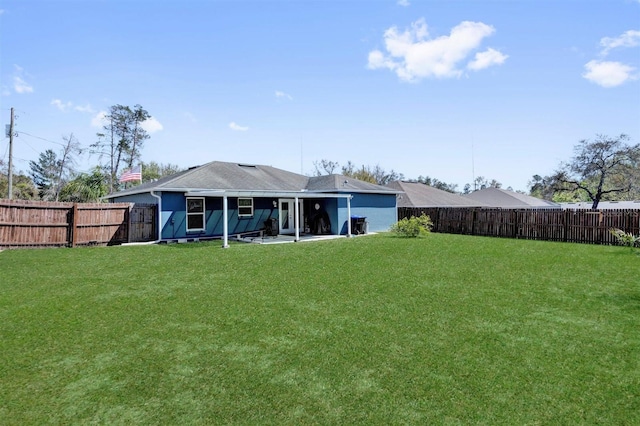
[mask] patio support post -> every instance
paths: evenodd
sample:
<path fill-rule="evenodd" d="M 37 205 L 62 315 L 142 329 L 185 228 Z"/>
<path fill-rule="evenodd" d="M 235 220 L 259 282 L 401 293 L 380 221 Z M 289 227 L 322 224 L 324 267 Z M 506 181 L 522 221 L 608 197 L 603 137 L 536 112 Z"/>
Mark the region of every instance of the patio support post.
<path fill-rule="evenodd" d="M 348 197 L 347 200 L 347 237 L 351 237 L 352 235 L 351 222 L 351 205 L 350 203 L 351 197 Z"/>
<path fill-rule="evenodd" d="M 294 203 L 294 221 L 295 233 L 295 237 L 294 241 L 297 242 L 300 240 L 300 233 L 299 228 L 300 224 L 299 211 L 299 198 L 295 196 Z"/>
<path fill-rule="evenodd" d="M 226 195 L 224 195 L 223 198 L 223 244 L 222 248 L 227 248 L 229 247 L 228 242 L 228 199 Z"/>

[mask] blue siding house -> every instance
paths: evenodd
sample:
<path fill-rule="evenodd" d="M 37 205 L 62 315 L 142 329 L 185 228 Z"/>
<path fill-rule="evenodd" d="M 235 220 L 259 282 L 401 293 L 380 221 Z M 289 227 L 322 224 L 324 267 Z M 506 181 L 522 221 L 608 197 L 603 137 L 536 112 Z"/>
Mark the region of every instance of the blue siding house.
<path fill-rule="evenodd" d="M 113 202 L 128 202 L 156 204 L 160 213 L 158 219 L 158 241 L 221 238 L 226 248 L 229 236 L 234 236 L 262 232 L 269 234 L 291 234 L 297 240 L 301 234 L 315 234 L 350 235 L 364 231 L 376 232 L 388 230 L 397 220 L 396 196 L 400 191 L 339 175 L 309 177 L 269 166 L 215 161 L 116 193 L 106 197 Z"/>

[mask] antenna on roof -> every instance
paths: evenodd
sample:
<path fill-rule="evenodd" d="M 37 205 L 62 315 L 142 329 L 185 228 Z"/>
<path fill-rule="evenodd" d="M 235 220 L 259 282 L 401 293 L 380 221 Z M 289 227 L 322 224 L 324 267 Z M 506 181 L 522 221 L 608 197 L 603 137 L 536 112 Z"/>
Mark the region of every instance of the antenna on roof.
<path fill-rule="evenodd" d="M 474 138 L 472 134 L 471 152 L 471 156 L 472 176 L 474 188 L 474 192 L 475 191 L 477 190 L 477 184 L 475 178 L 475 171 L 474 152 Z"/>

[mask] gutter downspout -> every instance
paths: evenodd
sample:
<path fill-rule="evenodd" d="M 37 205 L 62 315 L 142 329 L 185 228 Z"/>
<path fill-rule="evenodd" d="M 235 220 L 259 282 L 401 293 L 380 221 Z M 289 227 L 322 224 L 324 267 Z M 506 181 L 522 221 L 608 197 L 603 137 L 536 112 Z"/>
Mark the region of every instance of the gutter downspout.
<path fill-rule="evenodd" d="M 351 205 L 350 203 L 352 196 L 351 196 L 347 198 L 347 217 L 348 215 L 347 222 L 347 238 L 352 237 L 351 220 Z"/>
<path fill-rule="evenodd" d="M 229 248 L 228 241 L 228 197 L 225 195 L 223 195 L 223 243 L 222 248 Z"/>
<path fill-rule="evenodd" d="M 299 211 L 299 198 L 295 196 L 294 203 L 294 218 L 295 236 L 294 241 L 297 242 L 300 240 L 300 232 L 299 228 L 300 224 Z"/>
<path fill-rule="evenodd" d="M 157 218 L 158 216 L 157 225 L 157 238 L 155 242 L 153 243 L 159 243 L 161 240 L 161 233 L 162 227 L 161 229 L 162 222 L 161 218 L 162 206 L 162 200 L 161 196 L 157 195 L 153 190 L 151 192 L 150 190 L 150 195 L 158 200 L 157 207 Z"/>

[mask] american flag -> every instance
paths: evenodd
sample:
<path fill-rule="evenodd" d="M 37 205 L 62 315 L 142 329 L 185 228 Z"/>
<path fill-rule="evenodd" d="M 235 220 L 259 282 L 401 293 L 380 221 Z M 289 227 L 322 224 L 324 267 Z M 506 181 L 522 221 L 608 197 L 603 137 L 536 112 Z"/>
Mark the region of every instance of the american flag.
<path fill-rule="evenodd" d="M 122 182 L 135 181 L 142 181 L 141 165 L 138 166 L 124 172 L 123 173 L 119 179 L 119 182 L 124 183 Z"/>

